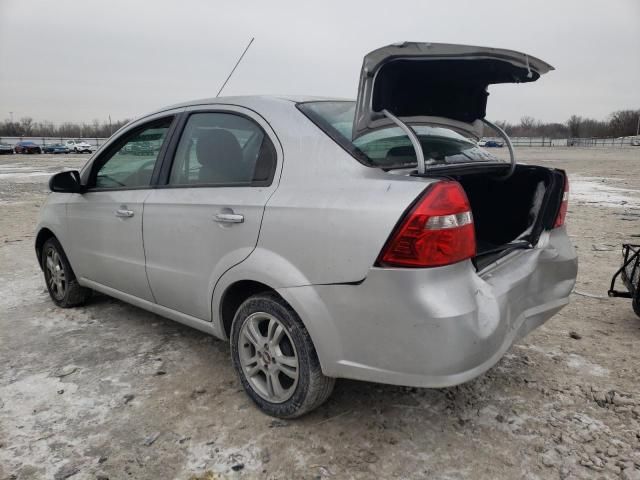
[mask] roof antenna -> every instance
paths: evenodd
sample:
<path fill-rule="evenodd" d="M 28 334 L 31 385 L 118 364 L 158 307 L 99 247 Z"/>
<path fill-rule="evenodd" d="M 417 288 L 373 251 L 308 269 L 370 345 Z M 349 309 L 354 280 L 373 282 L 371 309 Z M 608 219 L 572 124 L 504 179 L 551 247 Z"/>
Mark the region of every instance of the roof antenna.
<path fill-rule="evenodd" d="M 254 37 L 252 37 L 242 54 L 239 58 L 235 65 L 228 76 L 218 92 L 215 98 L 219 97 L 222 91 L 233 74 L 254 40 Z"/>

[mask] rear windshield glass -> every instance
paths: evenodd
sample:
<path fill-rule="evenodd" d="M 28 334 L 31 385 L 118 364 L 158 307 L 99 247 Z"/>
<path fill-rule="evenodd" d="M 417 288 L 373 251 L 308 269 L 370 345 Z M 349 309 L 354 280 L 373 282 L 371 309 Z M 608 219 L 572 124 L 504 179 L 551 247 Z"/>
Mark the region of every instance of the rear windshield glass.
<path fill-rule="evenodd" d="M 371 166 L 385 168 L 408 168 L 416 166 L 416 154 L 409 139 L 398 126 L 385 128 L 364 135 L 352 141 L 352 130 L 355 111 L 355 101 L 319 101 L 298 104 L 298 108 L 326 133 L 361 162 Z M 434 166 L 481 162 L 502 163 L 497 157 L 478 147 L 476 142 L 451 129 L 441 127 L 421 126 L 412 126 L 421 143 L 427 166 Z"/>

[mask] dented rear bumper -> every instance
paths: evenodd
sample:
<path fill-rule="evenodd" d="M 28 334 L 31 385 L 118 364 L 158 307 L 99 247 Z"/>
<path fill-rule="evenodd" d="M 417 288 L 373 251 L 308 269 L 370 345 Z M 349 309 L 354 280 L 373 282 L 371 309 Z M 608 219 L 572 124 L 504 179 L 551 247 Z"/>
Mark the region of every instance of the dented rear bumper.
<path fill-rule="evenodd" d="M 543 235 L 536 249 L 516 251 L 478 274 L 471 263 L 467 261 L 444 267 L 425 269 L 388 269 L 372 268 L 366 279 L 359 285 L 318 285 L 279 290 L 301 315 L 316 345 L 324 373 L 331 376 L 401 385 L 425 387 L 442 387 L 460 384 L 481 374 L 494 365 L 515 341 L 546 321 L 567 304 L 577 276 L 577 256 L 563 227 Z"/>

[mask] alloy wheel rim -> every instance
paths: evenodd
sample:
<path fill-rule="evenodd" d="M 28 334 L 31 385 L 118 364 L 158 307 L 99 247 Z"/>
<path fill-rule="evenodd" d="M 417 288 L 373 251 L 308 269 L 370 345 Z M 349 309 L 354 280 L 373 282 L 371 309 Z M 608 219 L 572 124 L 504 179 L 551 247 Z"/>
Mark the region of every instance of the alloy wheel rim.
<path fill-rule="evenodd" d="M 45 266 L 47 273 L 47 282 L 49 289 L 58 300 L 64 298 L 67 284 L 66 281 L 66 276 L 60 255 L 55 248 L 49 248 L 46 253 L 45 260 Z"/>
<path fill-rule="evenodd" d="M 238 348 L 240 363 L 245 377 L 252 388 L 261 398 L 273 403 L 283 403 L 293 396 L 298 383 L 299 375 L 299 361 L 296 349 L 290 335 L 282 322 L 272 315 L 265 312 L 256 312 L 247 317 L 242 326 L 238 340 Z"/>

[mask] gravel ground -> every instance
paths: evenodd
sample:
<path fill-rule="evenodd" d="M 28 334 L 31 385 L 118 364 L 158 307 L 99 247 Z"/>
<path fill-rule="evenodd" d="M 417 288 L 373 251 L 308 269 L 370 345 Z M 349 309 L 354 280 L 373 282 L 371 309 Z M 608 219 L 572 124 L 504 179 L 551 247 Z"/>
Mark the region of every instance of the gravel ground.
<path fill-rule="evenodd" d="M 572 303 L 553 319 L 513 347 L 501 361 L 484 376 L 458 387 L 438 390 L 407 388 L 340 380 L 331 399 L 315 412 L 295 421 L 274 420 L 258 412 L 244 394 L 230 364 L 228 344 L 108 297 L 97 296 L 85 308 L 58 310 L 49 300 L 33 253 L 33 231 L 38 209 L 45 197 L 48 174 L 63 167 L 74 168 L 86 162 L 86 156 L 0 156 L 0 479 L 75 479 L 362 478 L 441 478 L 446 479 L 545 478 L 640 478 L 640 319 L 633 314 L 629 300 L 605 298 L 609 280 L 620 260 L 620 243 L 640 238 L 640 149 L 528 149 L 519 150 L 522 161 L 566 168 L 571 173 L 573 191 L 567 226 L 580 255 L 580 273 Z"/>

